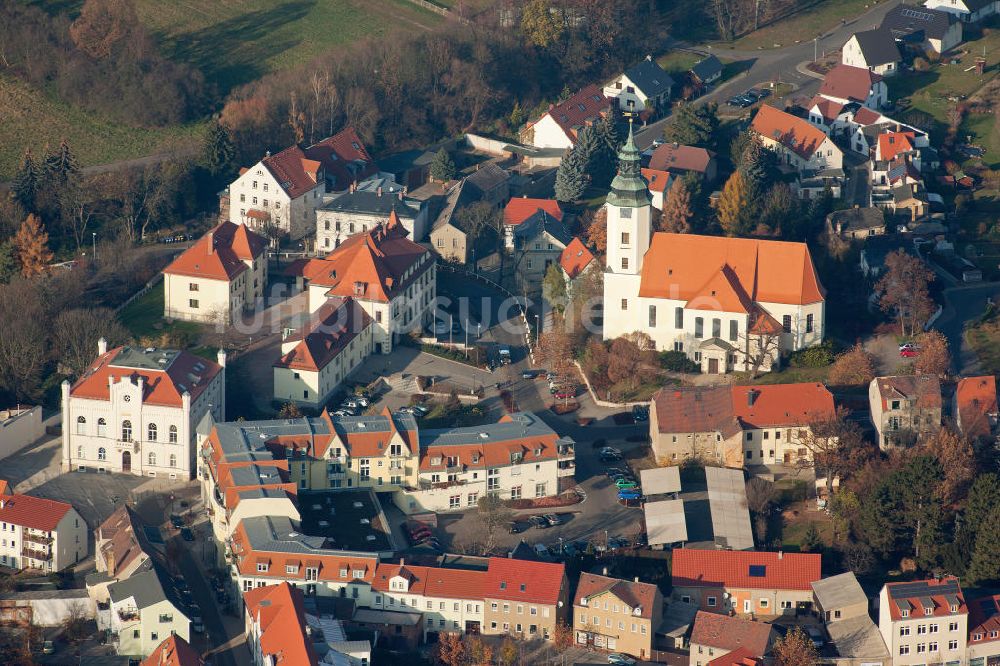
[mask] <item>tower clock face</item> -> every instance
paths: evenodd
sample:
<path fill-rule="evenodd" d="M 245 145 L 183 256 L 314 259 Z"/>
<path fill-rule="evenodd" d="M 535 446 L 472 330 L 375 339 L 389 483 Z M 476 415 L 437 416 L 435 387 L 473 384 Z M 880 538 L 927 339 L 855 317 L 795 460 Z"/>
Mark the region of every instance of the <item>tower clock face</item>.
<path fill-rule="evenodd" d="M 132 396 L 126 395 L 124 396 L 123 397 L 123 401 L 126 402 L 130 402 Z"/>

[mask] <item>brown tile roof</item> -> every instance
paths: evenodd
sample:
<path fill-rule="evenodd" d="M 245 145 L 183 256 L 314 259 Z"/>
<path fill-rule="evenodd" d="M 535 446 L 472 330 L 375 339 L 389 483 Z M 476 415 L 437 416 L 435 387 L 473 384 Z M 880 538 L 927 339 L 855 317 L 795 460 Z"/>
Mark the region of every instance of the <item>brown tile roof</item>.
<path fill-rule="evenodd" d="M 684 549 L 675 549 L 673 553 L 672 572 L 673 587 L 702 587 L 771 590 L 791 590 L 812 591 L 811 583 L 821 579 L 821 556 L 817 554 L 745 551 L 715 551 Z"/>
<path fill-rule="evenodd" d="M 58 524 L 72 508 L 71 504 L 59 501 L 27 495 L 16 494 L 0 497 L 0 522 L 3 522 L 43 531 L 54 531 Z"/>
<path fill-rule="evenodd" d="M 594 255 L 583 243 L 578 237 L 574 237 L 570 244 L 566 246 L 560 255 L 559 262 L 560 265 L 570 279 L 574 279 L 582 273 L 595 259 Z"/>
<path fill-rule="evenodd" d="M 728 282 L 736 281 L 749 299 L 761 303 L 778 303 L 802 305 L 824 301 L 823 290 L 806 244 L 771 240 L 735 238 L 656 232 L 645 257 L 640 286 L 640 296 L 650 298 L 666 298 L 688 301 L 700 294 L 710 281 L 717 278 L 720 271 L 724 271 Z"/>
<path fill-rule="evenodd" d="M 940 382 L 936 376 L 930 375 L 901 375 L 899 376 L 879 377 L 874 380 L 882 400 L 882 406 L 883 410 L 887 409 L 887 400 L 898 399 L 915 401 L 918 408 L 925 409 L 940 408 L 942 403 Z"/>
<path fill-rule="evenodd" d="M 286 193 L 293 199 L 298 197 L 315 188 L 320 182 L 319 163 L 308 159 L 302 149 L 298 145 L 293 145 L 279 152 L 264 158 L 261 162 L 268 170 Z"/>
<path fill-rule="evenodd" d="M 255 588 L 244 593 L 247 614 L 259 623 L 260 633 L 257 639 L 260 646 L 260 653 L 265 657 L 272 656 L 277 666 L 317 666 L 318 659 L 306 630 L 303 592 L 283 581 L 283 583 Z"/>
<path fill-rule="evenodd" d="M 145 536 L 139 533 L 145 526 L 137 514 L 128 506 L 122 505 L 111 514 L 99 527 L 97 531 L 97 539 L 104 542 L 97 557 L 102 558 L 109 576 L 116 577 L 140 557 L 151 555 L 144 551 Z"/>
<path fill-rule="evenodd" d="M 575 142 L 578 132 L 584 127 L 594 123 L 607 113 L 611 105 L 611 100 L 604 96 L 601 88 L 595 84 L 590 84 L 562 103 L 552 106 L 547 112 L 563 130 L 569 138 Z"/>
<path fill-rule="evenodd" d="M 996 382 L 995 376 L 989 376 L 966 377 L 961 379 L 956 386 L 955 399 L 962 431 L 967 437 L 983 437 L 991 435 L 992 423 L 996 421 L 998 414 L 998 404 Z"/>
<path fill-rule="evenodd" d="M 326 302 L 312 315 L 309 322 L 283 341 L 285 343 L 298 341 L 298 344 L 274 363 L 274 367 L 289 368 L 317 372 L 324 368 L 372 323 L 371 318 L 352 297 L 345 298 L 332 298 Z"/>
<path fill-rule="evenodd" d="M 854 114 L 854 120 L 857 124 L 864 125 L 870 125 L 879 122 L 882 118 L 881 114 L 867 107 L 862 107 Z"/>
<path fill-rule="evenodd" d="M 658 598 L 657 587 L 653 584 L 622 580 L 589 573 L 583 573 L 580 578 L 574 599 L 574 604 L 580 606 L 583 599 L 589 600 L 593 597 L 608 591 L 615 596 L 624 604 L 634 609 L 639 608 L 641 613 L 637 616 L 648 619 L 652 618 Z"/>
<path fill-rule="evenodd" d="M 771 635 L 771 624 L 749 620 L 699 610 L 696 615 L 691 634 L 690 643 L 728 650 L 744 648 L 754 657 L 761 657 L 768 651 Z"/>
<path fill-rule="evenodd" d="M 714 155 L 711 151 L 703 148 L 672 143 L 664 143 L 657 147 L 650 156 L 649 168 L 654 170 L 661 171 L 681 172 L 690 171 L 705 173 Z"/>
<path fill-rule="evenodd" d="M 180 636 L 172 634 L 159 644 L 155 650 L 142 662 L 141 666 L 201 666 L 205 663 L 201 658 L 199 652 Z"/>
<path fill-rule="evenodd" d="M 826 121 L 830 122 L 836 119 L 845 106 L 845 104 L 824 98 L 816 94 L 808 103 L 806 107 L 811 110 L 815 108 Z"/>
<path fill-rule="evenodd" d="M 881 76 L 865 68 L 861 68 L 840 64 L 835 67 L 826 74 L 819 90 L 819 95 L 862 102 L 867 100 L 872 86 L 882 80 Z"/>
<path fill-rule="evenodd" d="M 409 565 L 404 562 L 398 564 L 382 563 L 378 565 L 372 585 L 372 590 L 389 591 L 389 581 L 394 577 L 401 575 L 408 580 L 408 593 L 431 597 L 457 599 L 484 599 L 487 572 L 483 571 Z"/>
<path fill-rule="evenodd" d="M 502 599 L 550 605 L 555 605 L 559 602 L 565 579 L 565 566 L 561 564 L 502 558 L 490 557 L 483 597 L 489 599 Z"/>
<path fill-rule="evenodd" d="M 164 269 L 164 273 L 220 280 L 230 281 L 249 268 L 245 262 L 255 260 L 262 256 L 267 246 L 267 240 L 249 229 L 246 225 L 225 221 L 202 237 Z"/>
<path fill-rule="evenodd" d="M 807 121 L 765 104 L 760 107 L 751 124 L 751 128 L 761 136 L 776 141 L 788 149 L 805 159 L 809 159 L 827 138 L 824 132 Z"/>
<path fill-rule="evenodd" d="M 305 149 L 305 153 L 308 157 L 321 163 L 327 174 L 333 178 L 333 191 L 346 190 L 351 183 L 361 181 L 376 173 L 378 168 L 354 128 L 350 127 Z"/>

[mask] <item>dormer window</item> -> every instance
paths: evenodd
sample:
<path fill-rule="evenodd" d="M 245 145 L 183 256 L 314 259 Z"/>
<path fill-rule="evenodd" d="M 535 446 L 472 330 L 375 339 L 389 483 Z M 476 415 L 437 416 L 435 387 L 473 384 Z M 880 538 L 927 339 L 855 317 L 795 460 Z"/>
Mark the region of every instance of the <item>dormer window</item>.
<path fill-rule="evenodd" d="M 923 610 L 925 615 L 932 615 L 934 611 L 935 610 L 931 607 L 927 607 L 925 606 Z M 953 613 L 955 609 L 953 606 Z"/>
<path fill-rule="evenodd" d="M 257 567 L 257 571 L 260 572 L 267 572 L 269 567 L 268 563 L 264 562 L 258 562 Z"/>
<path fill-rule="evenodd" d="M 501 581 L 500 584 L 500 588 L 501 590 L 505 590 L 507 586 L 506 582 L 505 581 Z"/>
<path fill-rule="evenodd" d="M 950 607 L 950 611 L 953 613 L 957 613 L 959 610 L 959 606 L 953 603 Z"/>
<path fill-rule="evenodd" d="M 431 458 L 431 465 L 432 465 L 436 466 L 441 464 L 442 460 L 443 459 L 439 456 Z"/>
<path fill-rule="evenodd" d="M 340 577 L 345 579 L 348 575 L 348 569 L 346 568 L 341 568 L 340 571 Z"/>
<path fill-rule="evenodd" d="M 905 618 L 909 616 L 909 610 L 907 609 L 901 609 L 900 611 L 901 617 Z"/>
<path fill-rule="evenodd" d="M 536 457 L 541 455 L 542 451 L 541 447 L 536 447 L 534 450 L 534 454 Z"/>
<path fill-rule="evenodd" d="M 521 585 L 520 583 L 520 590 L 521 592 L 525 592 L 526 590 L 526 584 L 522 583 Z"/>

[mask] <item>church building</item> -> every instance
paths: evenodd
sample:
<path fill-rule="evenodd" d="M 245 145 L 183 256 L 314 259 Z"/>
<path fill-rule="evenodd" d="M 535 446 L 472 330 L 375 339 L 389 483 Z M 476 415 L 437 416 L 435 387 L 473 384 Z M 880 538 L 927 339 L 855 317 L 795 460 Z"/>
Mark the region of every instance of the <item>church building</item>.
<path fill-rule="evenodd" d="M 609 340 L 638 330 L 651 336 L 658 350 L 678 350 L 700 365 L 702 372 L 714 374 L 748 370 L 768 371 L 779 366 L 781 355 L 818 344 L 824 339 L 825 296 L 806 244 L 758 239 L 653 232 L 649 191 L 640 169 L 640 156 L 630 128 L 628 139 L 619 153 L 620 165 L 605 204 L 607 215 L 607 251 L 604 281 L 604 339 Z"/>

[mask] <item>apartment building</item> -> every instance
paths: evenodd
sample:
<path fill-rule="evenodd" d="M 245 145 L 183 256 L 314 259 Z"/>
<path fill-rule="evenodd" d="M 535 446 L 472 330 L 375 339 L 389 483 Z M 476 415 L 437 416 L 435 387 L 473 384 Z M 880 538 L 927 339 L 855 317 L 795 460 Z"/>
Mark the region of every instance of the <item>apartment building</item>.
<path fill-rule="evenodd" d="M 190 641 L 190 620 L 169 575 L 161 565 L 151 560 L 145 563 L 128 578 L 113 583 L 108 586 L 109 602 L 108 606 L 98 605 L 98 628 L 108 630 L 119 655 L 147 657 L 158 648 L 162 640 L 173 634 Z"/>
<path fill-rule="evenodd" d="M 157 648 L 142 662 L 140 666 L 204 666 L 204 662 L 201 658 L 199 651 L 194 648 L 184 639 L 172 634 L 163 640 Z"/>
<path fill-rule="evenodd" d="M 386 354 L 392 351 L 400 337 L 432 323 L 436 289 L 436 271 L 434 257 L 429 250 L 409 239 L 397 216 L 392 212 L 387 223 L 348 238 L 324 258 L 294 263 L 287 272 L 296 277 L 298 288 L 308 290 L 309 312 L 316 312 L 331 298 L 353 298 L 374 322 L 373 338 L 374 353 Z"/>
<path fill-rule="evenodd" d="M 225 352 L 219 351 L 216 363 L 187 351 L 123 346 L 109 350 L 103 337 L 98 343 L 98 357 L 75 383 L 62 382 L 62 467 L 64 471 L 122 472 L 140 476 L 190 480 L 195 472 L 195 426 L 210 412 L 214 420 L 222 420 L 225 413 Z"/>
<path fill-rule="evenodd" d="M 245 226 L 226 221 L 218 225 L 180 255 L 164 269 L 164 318 L 228 325 L 239 321 L 244 312 L 252 311 L 263 304 L 268 278 L 267 239 Z"/>
<path fill-rule="evenodd" d="M 346 193 L 337 196 L 316 210 L 316 249 L 320 252 L 330 252 L 351 236 L 371 230 L 386 222 L 394 214 L 412 241 L 419 242 L 423 241 L 428 231 L 428 208 L 427 203 L 406 196 L 406 190 L 390 181 L 375 178 L 356 185 L 352 185 Z"/>
<path fill-rule="evenodd" d="M 16 570 L 31 569 L 47 572 L 60 571 L 86 558 L 88 553 L 87 524 L 70 503 L 20 494 L 12 494 L 5 491 L 0 497 L 0 565 Z"/>
<path fill-rule="evenodd" d="M 968 604 L 969 611 L 968 622 L 969 629 L 967 655 L 969 666 L 992 666 L 1000 661 L 1000 595 L 992 595 L 971 600 Z"/>
<path fill-rule="evenodd" d="M 590 646 L 631 655 L 640 659 L 646 659 L 653 655 L 654 637 L 661 624 L 664 602 L 662 595 L 656 585 L 639 582 L 638 578 L 630 581 L 594 574 L 582 573 L 574 596 L 573 615 L 574 640 L 576 644 Z"/>
<path fill-rule="evenodd" d="M 965 663 L 968 632 L 969 610 L 957 578 L 949 577 L 900 583 L 887 583 L 882 587 L 879 597 L 879 630 L 894 666 L 906 666 L 934 663 Z"/>
<path fill-rule="evenodd" d="M 821 559 L 819 554 L 743 551 L 676 549 L 673 553 L 672 570 L 673 598 L 686 603 L 694 603 L 701 609 L 709 612 L 759 616 L 791 615 L 812 608 L 813 594 L 811 583 L 821 579 Z"/>
<path fill-rule="evenodd" d="M 569 614 L 569 585 L 563 564 L 529 561 L 506 558 L 490 558 L 484 590 L 484 619 L 482 633 L 486 635 L 508 634 L 518 638 L 552 638 L 558 623 L 567 621 Z"/>
<path fill-rule="evenodd" d="M 246 643 L 249 649 L 254 666 L 277 666 L 285 664 L 299 666 L 316 666 L 320 663 L 310 637 L 307 633 L 303 594 L 301 590 L 287 583 L 249 589 L 243 594 Z"/>
<path fill-rule="evenodd" d="M 812 459 L 811 424 L 835 417 L 833 395 L 821 383 L 800 383 L 751 386 L 726 386 L 677 388 L 673 387 L 661 389 L 652 397 L 649 424 L 653 453 L 663 464 L 677 464 L 686 459 L 699 459 L 733 467 L 785 464 L 792 465 Z"/>
<path fill-rule="evenodd" d="M 934 375 L 903 375 L 874 378 L 869 386 L 869 402 L 872 422 L 877 433 L 880 446 L 884 449 L 902 442 L 909 437 L 916 437 L 921 433 L 934 431 L 940 427 L 942 415 L 942 401 L 940 381 Z"/>

